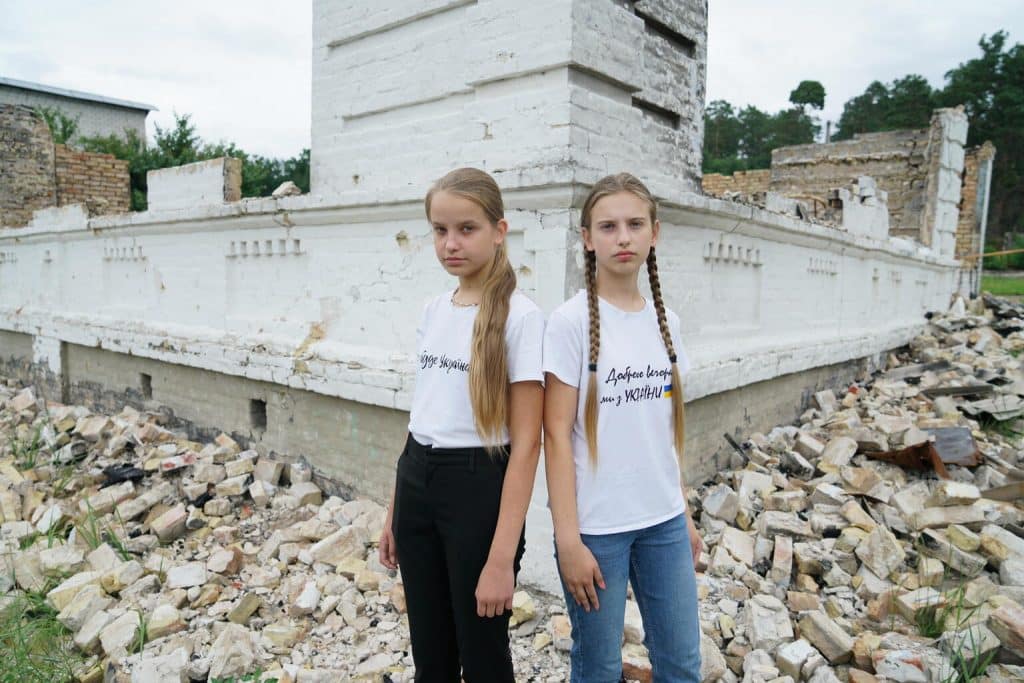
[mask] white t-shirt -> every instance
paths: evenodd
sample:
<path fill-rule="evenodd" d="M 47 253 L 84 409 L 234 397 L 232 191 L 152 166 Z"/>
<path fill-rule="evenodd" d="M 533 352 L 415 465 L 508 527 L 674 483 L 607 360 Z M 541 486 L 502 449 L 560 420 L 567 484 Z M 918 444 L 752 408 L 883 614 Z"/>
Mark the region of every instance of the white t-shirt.
<path fill-rule="evenodd" d="M 417 333 L 417 360 L 416 381 L 410 414 L 409 430 L 418 443 L 439 448 L 459 448 L 480 447 L 485 445 L 476 430 L 468 385 L 468 374 L 473 326 L 479 306 L 462 307 L 452 303 L 453 290 L 436 297 L 426 305 Z M 544 315 L 534 302 L 516 290 L 511 297 L 505 329 L 506 350 L 510 383 L 529 381 L 543 382 L 542 355 L 544 327 Z M 509 442 L 507 428 L 502 435 L 502 444 Z"/>
<path fill-rule="evenodd" d="M 544 340 L 544 369 L 566 384 L 579 388 L 578 409 L 572 435 L 578 517 L 581 534 L 608 534 L 650 527 L 685 512 L 671 414 L 671 365 L 659 329 L 655 309 L 650 300 L 640 312 L 626 312 L 599 298 L 600 332 L 600 351 L 598 359 L 598 454 L 596 470 L 591 463 L 585 435 L 584 409 L 589 380 L 589 318 L 586 292 L 582 290 L 550 314 Z M 680 342 L 679 319 L 671 310 L 666 312 L 680 375 L 689 370 L 689 362 Z"/>

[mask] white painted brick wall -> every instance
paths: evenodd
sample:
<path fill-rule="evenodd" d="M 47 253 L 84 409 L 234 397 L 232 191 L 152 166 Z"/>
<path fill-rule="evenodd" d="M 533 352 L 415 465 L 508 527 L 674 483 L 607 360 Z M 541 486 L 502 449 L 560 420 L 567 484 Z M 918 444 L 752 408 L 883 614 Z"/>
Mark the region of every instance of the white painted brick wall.
<path fill-rule="evenodd" d="M 219 158 L 177 167 L 147 171 L 147 195 L 149 208 L 154 211 L 174 210 L 213 204 L 221 204 L 228 200 L 236 200 L 240 198 L 241 160 L 229 158 Z"/>
<path fill-rule="evenodd" d="M 257 200 L 83 220 L 73 212 L 54 214 L 0 240 L 0 329 L 8 329 L 258 379 L 391 407 L 406 408 L 411 390 L 414 325 L 425 297 L 453 285 L 433 256 L 430 232 L 419 201 L 378 207 L 329 206 L 309 196 L 278 200 Z M 792 372 L 871 354 L 907 340 L 925 311 L 943 308 L 953 287 L 955 264 L 901 240 L 875 240 L 696 195 L 681 195 L 662 206 L 663 235 L 658 257 L 667 301 L 681 316 L 684 336 L 696 366 L 687 395 L 695 398 Z M 550 311 L 580 286 L 581 258 L 577 239 L 578 212 L 559 207 L 571 203 L 571 189 L 507 191 L 510 254 L 523 291 Z M 314 329 L 324 332 L 321 340 L 302 346 Z"/>
<path fill-rule="evenodd" d="M 697 39 L 697 52 L 691 59 L 648 30 L 624 3 L 572 0 L 398 2 L 379 9 L 344 0 L 318 0 L 314 4 L 314 42 L 312 140 L 312 191 L 342 201 L 393 201 L 415 198 L 426 184 L 458 165 L 476 165 L 493 173 L 508 188 L 579 181 L 590 182 L 607 172 L 640 167 L 654 170 L 655 184 L 676 191 L 698 187 L 704 89 L 705 29 L 704 4 L 690 0 L 662 0 L 649 11 L 700 17 L 684 28 Z M 673 129 L 651 121 L 631 104 L 635 94 L 679 114 L 682 125 Z M 616 103 L 579 110 L 576 91 L 583 89 Z"/>

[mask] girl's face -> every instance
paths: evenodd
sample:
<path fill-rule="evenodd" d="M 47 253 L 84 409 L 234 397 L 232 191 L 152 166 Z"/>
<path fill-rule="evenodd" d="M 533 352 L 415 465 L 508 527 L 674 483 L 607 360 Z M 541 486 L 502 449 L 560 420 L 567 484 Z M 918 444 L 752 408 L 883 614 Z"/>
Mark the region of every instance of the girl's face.
<path fill-rule="evenodd" d="M 595 253 L 597 268 L 619 276 L 635 275 L 646 260 L 651 249 L 656 244 L 660 226 L 658 220 L 652 223 L 650 206 L 644 199 L 630 192 L 616 192 L 602 198 L 592 207 L 590 226 L 583 228 L 582 234 L 585 247 Z"/>
<path fill-rule="evenodd" d="M 503 242 L 509 226 L 504 218 L 493 224 L 480 205 L 466 198 L 440 190 L 432 197 L 429 217 L 433 230 L 435 252 L 441 264 L 449 274 L 462 278 L 472 278 L 493 261 L 497 248 Z"/>

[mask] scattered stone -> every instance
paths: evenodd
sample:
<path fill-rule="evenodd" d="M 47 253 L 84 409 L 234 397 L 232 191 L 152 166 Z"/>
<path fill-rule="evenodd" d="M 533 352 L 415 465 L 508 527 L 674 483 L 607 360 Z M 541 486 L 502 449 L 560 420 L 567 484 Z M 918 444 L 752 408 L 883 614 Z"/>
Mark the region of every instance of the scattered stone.
<path fill-rule="evenodd" d="M 208 577 L 206 565 L 202 562 L 190 562 L 183 565 L 171 568 L 167 572 L 166 587 L 172 590 L 176 588 L 188 588 L 194 586 L 200 586 L 206 583 Z"/>
<path fill-rule="evenodd" d="M 320 488 L 310 481 L 294 483 L 288 490 L 289 495 L 293 496 L 298 502 L 298 506 L 313 505 L 319 505 L 322 500 L 322 494 Z"/>
<path fill-rule="evenodd" d="M 902 565 L 906 557 L 906 553 L 902 546 L 891 531 L 883 527 L 877 527 L 856 548 L 855 553 L 860 560 L 877 575 L 883 578 L 887 577 Z"/>
<path fill-rule="evenodd" d="M 710 489 L 702 502 L 704 512 L 727 523 L 732 523 L 735 519 L 739 509 L 738 497 L 732 489 L 724 484 L 720 484 Z"/>
<path fill-rule="evenodd" d="M 808 612 L 799 622 L 801 635 L 820 652 L 831 664 L 840 664 L 849 661 L 853 652 L 853 639 L 823 612 Z"/>
<path fill-rule="evenodd" d="M 148 618 L 146 626 L 147 630 L 147 637 L 152 640 L 164 637 L 187 629 L 188 625 L 177 608 L 168 604 L 163 604 L 156 607 Z"/>
<path fill-rule="evenodd" d="M 927 505 L 935 507 L 970 505 L 980 498 L 980 490 L 972 484 L 948 480 L 941 480 L 936 486 L 931 496 L 927 501 Z"/>
<path fill-rule="evenodd" d="M 245 624 L 248 620 L 261 606 L 261 601 L 258 595 L 254 593 L 246 593 L 227 615 L 228 620 L 233 623 L 240 624 Z"/>
<path fill-rule="evenodd" d="M 188 515 L 184 505 L 178 504 L 165 512 L 151 522 L 150 526 L 152 530 L 162 542 L 169 542 L 185 534 Z"/>
<path fill-rule="evenodd" d="M 216 678 L 240 677 L 250 672 L 254 667 L 256 655 L 248 630 L 241 626 L 230 622 L 224 628 L 211 647 L 209 677 Z"/>
<path fill-rule="evenodd" d="M 104 627 L 99 634 L 99 639 L 103 652 L 109 656 L 117 656 L 125 654 L 132 645 L 136 641 L 143 618 L 140 612 L 129 611 L 116 618 Z"/>
<path fill-rule="evenodd" d="M 996 635 L 1003 647 L 1015 657 L 1024 658 L 1024 607 L 1010 601 L 997 609 L 989 616 L 987 625 L 991 632 Z"/>
<path fill-rule="evenodd" d="M 952 544 L 940 530 L 927 529 L 920 535 L 920 552 L 941 561 L 950 568 L 970 578 L 978 575 L 986 565 L 986 559 L 977 554 L 964 551 Z"/>
<path fill-rule="evenodd" d="M 132 669 L 131 678 L 131 683 L 188 683 L 189 679 L 186 671 L 189 658 L 185 647 L 179 647 L 169 654 L 142 660 Z"/>

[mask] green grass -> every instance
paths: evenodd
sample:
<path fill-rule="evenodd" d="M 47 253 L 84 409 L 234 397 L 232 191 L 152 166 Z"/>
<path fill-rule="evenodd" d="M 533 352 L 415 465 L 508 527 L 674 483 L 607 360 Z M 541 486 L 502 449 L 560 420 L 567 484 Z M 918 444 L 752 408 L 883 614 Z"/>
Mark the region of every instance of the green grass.
<path fill-rule="evenodd" d="M 43 426 L 44 425 L 40 424 L 35 427 L 30 438 L 22 440 L 15 437 L 9 439 L 8 449 L 10 453 L 15 459 L 17 468 L 21 470 L 33 469 L 36 465 L 39 452 L 43 445 L 41 437 Z"/>
<path fill-rule="evenodd" d="M 0 669 L 0 683 L 62 683 L 72 681 L 75 670 L 85 662 L 85 657 L 76 650 L 72 642 L 73 634 L 56 620 L 57 612 L 45 602 L 45 592 L 53 586 L 49 585 L 44 590 L 37 593 L 18 593 L 8 600 L 0 610 L 0 649 L 3 653 L 3 665 Z"/>
<path fill-rule="evenodd" d="M 996 296 L 1019 296 L 1024 295 L 1024 277 L 1019 278 L 1011 277 L 996 277 L 983 275 L 981 289 Z"/>

